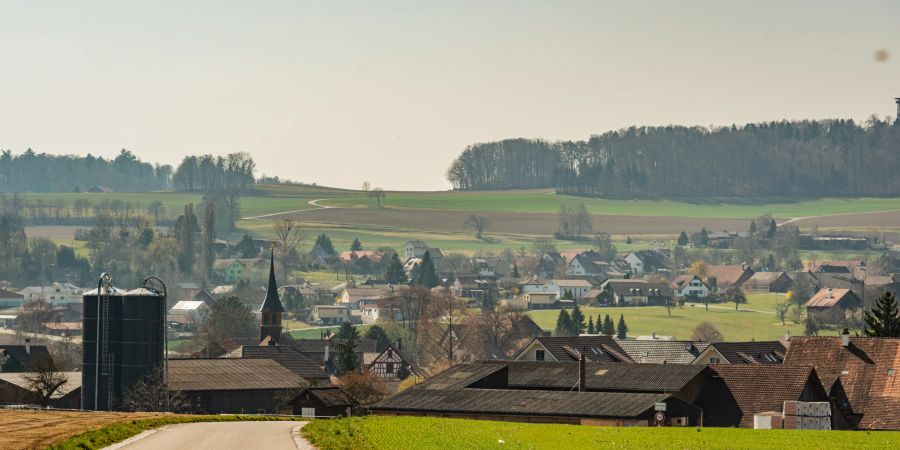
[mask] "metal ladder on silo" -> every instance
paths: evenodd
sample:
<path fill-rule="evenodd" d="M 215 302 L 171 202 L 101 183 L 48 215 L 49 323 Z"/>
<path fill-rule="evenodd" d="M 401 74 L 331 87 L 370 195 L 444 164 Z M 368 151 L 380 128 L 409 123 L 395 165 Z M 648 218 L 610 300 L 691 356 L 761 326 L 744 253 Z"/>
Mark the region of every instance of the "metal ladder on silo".
<path fill-rule="evenodd" d="M 112 370 L 110 362 L 109 347 L 109 287 L 106 287 L 102 300 L 102 312 L 101 329 L 101 353 L 97 358 L 101 358 L 102 370 L 101 374 L 106 377 L 107 390 L 106 401 L 106 409 L 110 410 L 112 390 Z"/>

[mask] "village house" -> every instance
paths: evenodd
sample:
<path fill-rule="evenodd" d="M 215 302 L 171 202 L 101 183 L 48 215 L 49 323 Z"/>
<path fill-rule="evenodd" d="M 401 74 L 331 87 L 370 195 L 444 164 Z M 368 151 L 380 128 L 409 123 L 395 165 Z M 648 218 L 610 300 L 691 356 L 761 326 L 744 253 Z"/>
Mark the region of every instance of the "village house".
<path fill-rule="evenodd" d="M 669 284 L 675 296 L 682 298 L 696 299 L 701 300 L 707 298 L 709 295 L 711 290 L 710 286 L 699 277 L 692 275 L 680 275 Z"/>
<path fill-rule="evenodd" d="M 351 417 L 353 414 L 353 410 L 359 403 L 339 387 L 317 387 L 303 390 L 292 403 L 294 415 L 299 415 L 306 418 L 339 417 Z"/>
<path fill-rule="evenodd" d="M 359 306 L 361 300 L 372 300 L 377 301 L 395 294 L 395 289 L 400 288 L 390 285 L 380 285 L 376 286 L 364 285 L 353 287 L 345 287 L 341 292 L 337 299 L 336 303 L 347 307 L 354 310 L 360 309 Z"/>
<path fill-rule="evenodd" d="M 412 240 L 407 242 L 404 246 L 405 259 L 407 260 L 424 257 L 425 253 L 427 252 L 432 260 L 436 262 L 443 257 L 443 252 L 438 248 L 428 247 L 424 241 L 418 240 Z"/>
<path fill-rule="evenodd" d="M 315 305 L 312 309 L 312 313 L 311 317 L 316 324 L 329 325 L 338 325 L 342 323 L 351 321 L 351 311 L 349 307 L 345 305 Z"/>
<path fill-rule="evenodd" d="M 197 300 L 193 301 L 179 301 L 167 312 L 167 320 L 170 322 L 176 322 L 185 326 L 196 326 L 205 323 L 211 312 L 209 304 L 204 301 Z"/>
<path fill-rule="evenodd" d="M 498 284 L 495 278 L 485 276 L 478 274 L 456 274 L 452 276 L 453 282 L 450 286 L 451 293 L 458 297 L 471 298 L 481 300 L 492 298 L 496 299 L 499 295 L 499 291 Z"/>
<path fill-rule="evenodd" d="M 553 362 L 576 361 L 583 352 L 589 361 L 602 362 L 634 362 L 625 351 L 613 337 L 598 335 L 569 337 L 549 336 L 535 337 L 513 357 L 513 361 L 544 361 Z"/>
<path fill-rule="evenodd" d="M 425 377 L 426 373 L 414 364 L 411 359 L 405 356 L 402 351 L 401 341 L 399 340 L 390 344 L 366 366 L 364 370 L 374 375 L 387 383 L 399 382 L 410 376 Z"/>
<path fill-rule="evenodd" d="M 259 273 L 261 266 L 261 260 L 256 258 L 248 259 L 216 259 L 213 265 L 213 274 L 219 279 L 227 283 L 234 283 L 251 278 Z"/>
<path fill-rule="evenodd" d="M 340 358 L 337 351 L 337 346 L 342 342 L 336 338 L 320 339 L 300 339 L 292 338 L 289 334 L 285 334 L 278 345 L 285 345 L 299 351 L 321 365 L 328 374 L 334 373 L 339 362 Z M 376 351 L 376 341 L 369 339 L 358 339 L 355 351 L 355 355 L 362 366 L 370 364 L 375 358 L 380 353 Z"/>
<path fill-rule="evenodd" d="M 848 331 L 841 336 L 817 337 L 793 337 L 783 366 L 815 366 L 823 388 L 832 399 L 832 410 L 833 428 L 845 428 L 867 430 L 900 430 L 900 384 L 897 380 L 900 357 L 900 338 L 867 338 L 851 337 Z"/>
<path fill-rule="evenodd" d="M 707 284 L 711 287 L 720 291 L 724 291 L 730 288 L 740 288 L 745 282 L 751 278 L 754 272 L 748 265 L 712 265 L 707 267 Z"/>
<path fill-rule="evenodd" d="M 0 372 L 4 373 L 19 372 L 25 372 L 35 362 L 41 359 L 51 360 L 51 356 L 47 347 L 43 345 L 32 345 L 29 338 L 25 338 L 25 345 L 12 345 L 0 344 Z"/>
<path fill-rule="evenodd" d="M 787 351 L 785 345 L 779 341 L 754 341 L 750 342 L 720 342 L 710 343 L 697 357 L 692 363 L 697 364 L 782 364 Z"/>
<path fill-rule="evenodd" d="M 555 294 L 555 299 L 583 299 L 587 293 L 593 287 L 589 281 L 582 279 L 558 279 L 544 280 L 533 278 L 520 284 L 520 289 L 523 294 L 540 293 L 550 293 Z"/>
<path fill-rule="evenodd" d="M 857 320 L 861 319 L 863 305 L 861 300 L 854 292 L 849 289 L 841 289 L 823 288 L 810 298 L 804 305 L 807 311 L 807 316 L 824 324 L 841 324 L 849 320 Z"/>
<path fill-rule="evenodd" d="M 22 294 L 10 291 L 0 288 L 0 309 L 15 308 L 21 308 L 24 303 L 24 295 Z"/>
<path fill-rule="evenodd" d="M 552 309 L 559 307 L 557 294 L 552 292 L 527 292 L 520 296 L 519 302 L 508 302 L 511 304 L 522 304 L 526 308 L 530 310 Z"/>
<path fill-rule="evenodd" d="M 63 305 L 69 303 L 80 303 L 82 300 L 82 295 L 83 289 L 74 285 L 67 283 L 56 282 L 45 286 L 29 286 L 20 291 L 25 303 L 37 300 L 43 300 L 53 305 Z"/>
<path fill-rule="evenodd" d="M 748 280 L 741 285 L 741 290 L 748 292 L 782 293 L 786 293 L 794 288 L 794 281 L 786 272 L 755 272 Z"/>
<path fill-rule="evenodd" d="M 641 251 L 631 252 L 622 259 L 629 264 L 632 274 L 638 275 L 642 275 L 646 273 L 652 273 L 671 270 L 672 264 L 667 253 L 661 250 L 639 250 Z"/>
<path fill-rule="evenodd" d="M 666 283 L 656 282 L 649 282 L 645 280 L 639 280 L 623 279 L 621 280 L 609 280 L 603 284 L 600 288 L 602 292 L 599 298 L 601 303 L 612 304 L 619 306 L 633 306 L 664 305 L 670 303 L 673 297 L 672 292 Z"/>
<path fill-rule="evenodd" d="M 703 351 L 709 346 L 708 342 L 667 340 L 627 340 L 616 341 L 634 362 L 648 364 L 692 364 Z"/>

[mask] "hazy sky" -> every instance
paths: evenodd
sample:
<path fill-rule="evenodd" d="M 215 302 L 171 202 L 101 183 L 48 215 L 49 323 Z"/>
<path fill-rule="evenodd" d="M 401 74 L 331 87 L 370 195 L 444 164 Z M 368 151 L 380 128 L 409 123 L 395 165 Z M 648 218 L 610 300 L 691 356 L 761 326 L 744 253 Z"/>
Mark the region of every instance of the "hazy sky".
<path fill-rule="evenodd" d="M 185 154 L 250 151 L 261 173 L 327 185 L 357 188 L 366 180 L 387 189 L 447 189 L 445 170 L 455 156 L 471 143 L 514 137 L 576 139 L 630 125 L 718 125 L 780 119 L 895 116 L 893 97 L 900 97 L 900 1 L 621 1 L 319 1 L 10 1 L 0 0 L 0 147 L 19 153 L 29 146 L 37 152 L 112 155 L 125 146 L 147 161 L 177 164 Z M 874 55 L 881 48 L 891 53 L 887 61 L 877 62 Z"/>

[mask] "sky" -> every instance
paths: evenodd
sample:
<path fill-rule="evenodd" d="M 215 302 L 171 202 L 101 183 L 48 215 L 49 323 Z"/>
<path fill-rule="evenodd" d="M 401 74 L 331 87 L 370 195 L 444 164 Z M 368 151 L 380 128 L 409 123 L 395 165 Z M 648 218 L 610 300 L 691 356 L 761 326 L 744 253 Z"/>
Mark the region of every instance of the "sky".
<path fill-rule="evenodd" d="M 0 148 L 19 153 L 29 147 L 41 153 L 113 156 L 126 147 L 145 161 L 177 164 L 187 154 L 250 152 L 257 164 L 258 173 L 323 185 L 358 189 L 367 180 L 374 187 L 398 190 L 448 190 L 445 172 L 454 158 L 470 144 L 517 137 L 572 140 L 632 125 L 725 125 L 786 119 L 850 118 L 861 122 L 873 115 L 896 116 L 894 97 L 900 97 L 900 1 L 620 1 L 271 1 L 0 1 Z"/>

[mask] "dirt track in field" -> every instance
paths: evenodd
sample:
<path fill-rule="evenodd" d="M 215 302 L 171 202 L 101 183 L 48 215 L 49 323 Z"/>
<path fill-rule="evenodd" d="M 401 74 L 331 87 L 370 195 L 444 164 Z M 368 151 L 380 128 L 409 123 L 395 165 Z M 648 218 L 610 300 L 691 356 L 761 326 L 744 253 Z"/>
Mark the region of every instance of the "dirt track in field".
<path fill-rule="evenodd" d="M 43 449 L 52 444 L 60 442 L 74 435 L 114 423 L 123 422 L 137 418 L 147 418 L 160 416 L 159 414 L 145 413 L 99 413 L 68 411 L 4 410 L 0 410 L 0 449 L 8 450 L 29 449 Z"/>
<path fill-rule="evenodd" d="M 397 228 L 421 231 L 472 231 L 462 223 L 473 213 L 465 211 L 439 210 L 415 210 L 360 208 L 331 208 L 327 209 L 311 210 L 289 215 L 305 222 L 314 222 Z M 683 230 L 690 232 L 698 230 L 704 226 L 711 230 L 744 230 L 747 226 L 749 220 L 741 219 L 672 217 L 618 216 L 595 215 L 592 218 L 594 230 L 616 234 L 676 234 Z M 545 235 L 554 233 L 559 227 L 558 214 L 536 213 L 478 212 L 477 215 L 487 217 L 489 224 L 486 233 L 500 233 Z"/>
<path fill-rule="evenodd" d="M 878 228 L 884 227 L 887 228 L 900 227 L 900 211 L 889 211 L 887 212 L 878 212 L 849 214 L 822 216 L 798 219 L 792 222 L 795 225 L 805 228 L 814 226 L 834 228 L 863 228 L 867 227 Z"/>

